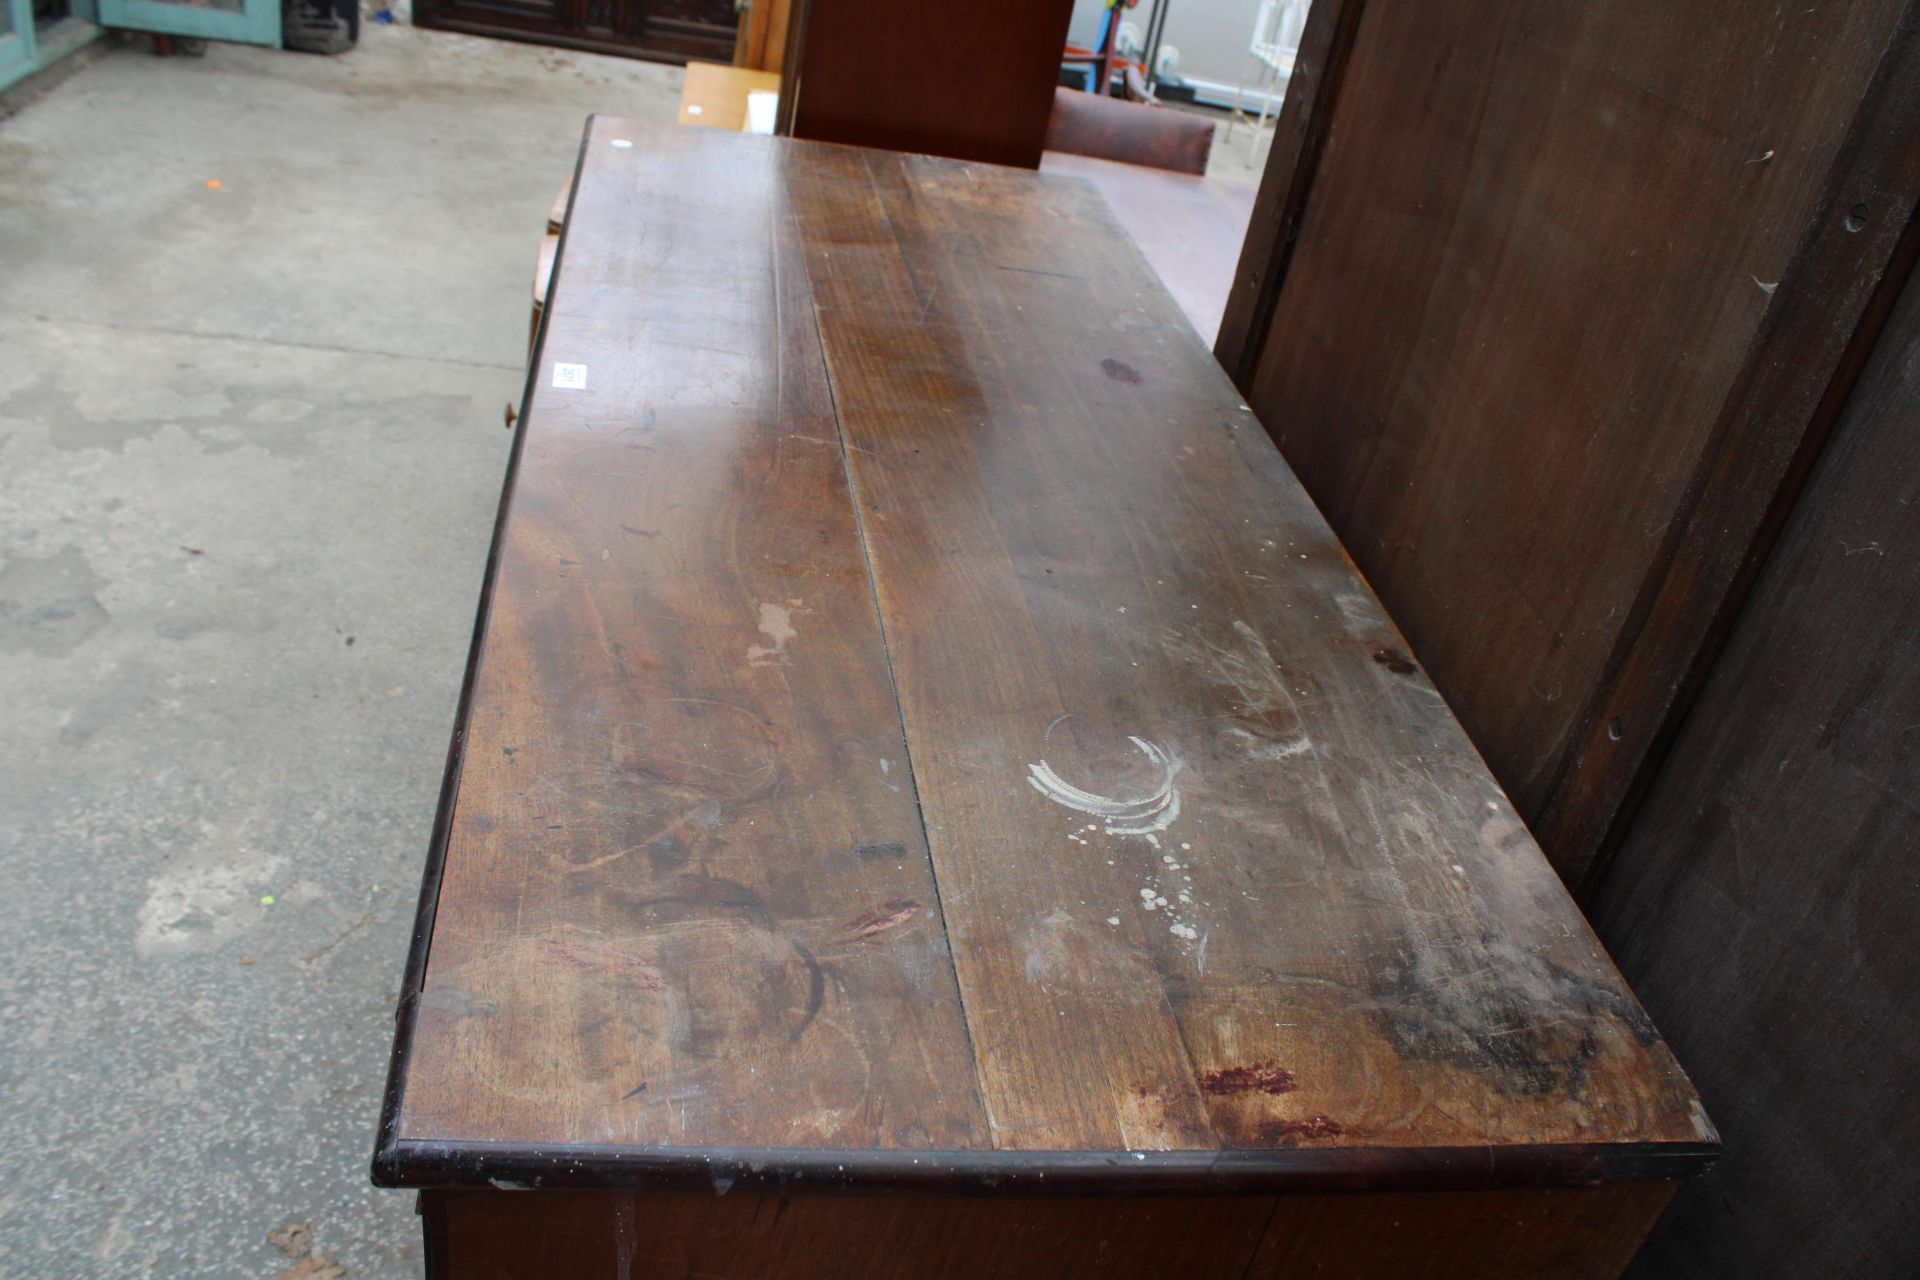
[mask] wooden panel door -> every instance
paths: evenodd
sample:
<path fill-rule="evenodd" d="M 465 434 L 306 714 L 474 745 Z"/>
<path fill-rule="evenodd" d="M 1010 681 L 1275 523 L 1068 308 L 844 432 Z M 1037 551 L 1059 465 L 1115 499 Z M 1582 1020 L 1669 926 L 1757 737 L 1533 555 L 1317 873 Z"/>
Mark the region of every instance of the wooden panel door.
<path fill-rule="evenodd" d="M 1609 841 L 1838 405 L 1881 314 L 1876 289 L 1920 188 L 1920 14 L 1912 0 L 1841 0 L 1758 10 L 1743 0 L 1605 0 L 1579 5 L 1517 0 L 1320 0 L 1313 9 L 1217 351 L 1479 745 L 1564 876 L 1579 883 Z"/>
<path fill-rule="evenodd" d="M 1680 1192 L 1673 1212 L 1652 1238 L 1641 1272 L 1648 1276 L 1920 1276 L 1920 1163 L 1920 1103 L 1912 1084 L 1920 1018 L 1911 976 L 1920 970 L 1920 879 L 1914 871 L 1920 763 L 1920 436 L 1920 290 L 1910 283 L 1598 897 L 1595 923 L 1674 1044 L 1727 1135 L 1726 1158 Z"/>

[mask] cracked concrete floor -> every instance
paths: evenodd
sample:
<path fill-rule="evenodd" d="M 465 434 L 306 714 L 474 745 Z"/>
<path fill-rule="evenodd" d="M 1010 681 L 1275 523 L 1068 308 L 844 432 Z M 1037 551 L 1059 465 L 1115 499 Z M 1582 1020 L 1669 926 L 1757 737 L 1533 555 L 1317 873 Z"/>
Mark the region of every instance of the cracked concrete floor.
<path fill-rule="evenodd" d="M 419 1275 L 420 1255 L 410 1196 L 370 1189 L 366 1176 L 407 935 L 508 438 L 501 408 L 519 392 L 535 242 L 590 110 L 671 120 L 682 73 L 669 67 L 370 25 L 357 51 L 334 58 L 216 46 L 200 61 L 118 48 L 0 127 L 0 1267 L 0 1276 L 272 1277 L 288 1264 L 266 1233 L 311 1221 L 317 1249 L 355 1278 Z"/>

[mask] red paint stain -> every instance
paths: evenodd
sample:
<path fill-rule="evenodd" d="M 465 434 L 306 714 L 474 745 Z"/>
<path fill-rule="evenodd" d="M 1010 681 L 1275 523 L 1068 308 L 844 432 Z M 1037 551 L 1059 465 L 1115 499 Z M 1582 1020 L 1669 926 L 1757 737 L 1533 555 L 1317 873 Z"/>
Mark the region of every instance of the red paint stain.
<path fill-rule="evenodd" d="M 910 899 L 896 899 L 885 902 L 876 910 L 859 916 L 848 922 L 845 928 L 854 939 L 865 939 L 873 937 L 904 924 L 915 917 L 921 910 L 920 904 Z"/>
<path fill-rule="evenodd" d="M 1343 1126 L 1331 1118 L 1323 1115 L 1316 1115 L 1305 1119 L 1275 1121 L 1260 1126 L 1258 1133 L 1262 1141 L 1285 1145 L 1293 1145 L 1303 1140 L 1321 1140 L 1340 1136 L 1345 1132 Z"/>
<path fill-rule="evenodd" d="M 1203 1094 L 1214 1097 L 1229 1097 L 1257 1093 L 1279 1095 L 1293 1091 L 1296 1087 L 1291 1073 L 1268 1062 L 1213 1071 L 1201 1078 L 1200 1085 Z"/>

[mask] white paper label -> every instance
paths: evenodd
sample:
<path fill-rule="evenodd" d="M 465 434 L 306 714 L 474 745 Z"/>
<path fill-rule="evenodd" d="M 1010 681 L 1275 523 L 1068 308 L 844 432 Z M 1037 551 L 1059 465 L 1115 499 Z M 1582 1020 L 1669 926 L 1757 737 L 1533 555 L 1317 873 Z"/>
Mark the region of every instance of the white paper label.
<path fill-rule="evenodd" d="M 556 388 L 581 390 L 587 387 L 587 366 L 581 364 L 557 363 L 554 368 L 552 385 Z"/>

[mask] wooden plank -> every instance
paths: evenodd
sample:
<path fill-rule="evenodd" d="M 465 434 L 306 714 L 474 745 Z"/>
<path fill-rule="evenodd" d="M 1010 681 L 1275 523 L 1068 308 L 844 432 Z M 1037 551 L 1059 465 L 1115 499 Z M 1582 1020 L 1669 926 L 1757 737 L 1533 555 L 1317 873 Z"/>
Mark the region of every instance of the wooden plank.
<path fill-rule="evenodd" d="M 1333 116 L 1365 0 L 1316 0 L 1308 10 L 1292 72 L 1288 77 L 1247 233 L 1241 241 L 1237 270 L 1214 345 L 1216 357 L 1238 386 L 1245 388 L 1272 323 L 1272 317 Z"/>
<path fill-rule="evenodd" d="M 1910 0 L 1754 12 L 1732 1 L 1678 8 L 1621 0 L 1594 7 L 1368 0 L 1337 73 L 1300 85 L 1301 124 L 1283 128 L 1223 327 L 1220 354 L 1415 646 L 1563 873 L 1579 881 L 1607 843 L 1719 635 L 1872 335 L 1874 290 L 1920 187 L 1920 41 Z"/>
<path fill-rule="evenodd" d="M 1685 1082 L 1432 687 L 1216 364 L 1088 188 L 910 158 L 824 150 L 789 168 L 827 358 L 995 1143 L 1010 1148 L 1169 1148 L 1286 1143 L 1389 1146 L 1577 1141 L 1600 1130 L 1625 1141 L 1698 1141 Z M 1029 785 L 1042 767 L 1107 797 L 1177 790 L 1181 799 L 1127 836 Z"/>
<path fill-rule="evenodd" d="M 1671 1183 L 1617 1183 L 1598 1188 L 1269 1197 L 1019 1199 L 874 1197 L 770 1199 L 745 1196 L 471 1192 L 427 1193 L 428 1233 L 444 1233 L 428 1264 L 434 1279 L 483 1273 L 498 1280 L 552 1276 L 777 1275 L 793 1280 L 857 1275 L 901 1280 L 1083 1276 L 1265 1280 L 1335 1274 L 1360 1280 L 1447 1280 L 1613 1276 L 1621 1272 L 1671 1192 Z"/>
<path fill-rule="evenodd" d="M 592 125 L 560 255 L 463 717 L 444 840 L 406 1003 L 378 1175 L 412 1185 L 728 1186 L 1175 1192 L 1535 1184 L 1668 1175 L 1710 1154 L 1714 1139 L 1690 1087 L 1468 741 L 1256 421 L 1093 188 L 1081 181 L 893 153 L 600 119 Z M 583 391 L 555 388 L 562 366 L 585 366 Z"/>
<path fill-rule="evenodd" d="M 1758 567 L 1880 330 L 1892 299 L 1898 251 L 1920 188 L 1920 6 L 1907 4 L 1862 99 L 1794 253 L 1763 324 L 1748 345 L 1659 553 L 1617 637 L 1600 683 L 1583 712 L 1536 830 L 1549 849 L 1594 850 L 1584 879 L 1597 881 L 1623 815 L 1630 812 L 1665 739 L 1739 609 Z"/>
<path fill-rule="evenodd" d="M 1102 193 L 1113 213 L 1203 339 L 1210 339 L 1218 330 L 1231 286 L 1240 244 L 1247 230 L 1255 193 L 1252 187 L 1090 157 L 1048 150 L 1042 157 L 1041 172 L 1086 178 Z"/>
<path fill-rule="evenodd" d="M 841 462 L 806 284 L 769 150 L 712 148 L 712 130 L 650 129 L 644 136 L 603 120 L 591 132 L 545 325 L 464 733 L 464 755 L 397 1132 L 416 1140 L 879 1147 L 969 1145 L 982 1135 L 958 1001 Z M 555 388 L 560 363 L 585 365 L 583 391 Z"/>
<path fill-rule="evenodd" d="M 1647 1274 L 1920 1275 L 1919 1107 L 1910 1075 L 1920 1024 L 1910 976 L 1920 968 L 1920 884 L 1913 871 L 1917 768 L 1920 764 L 1920 580 L 1913 572 L 1920 536 L 1920 281 L 1912 278 L 1596 901 L 1596 918 L 1732 1134 L 1727 1160 L 1681 1195 L 1649 1245 Z"/>

